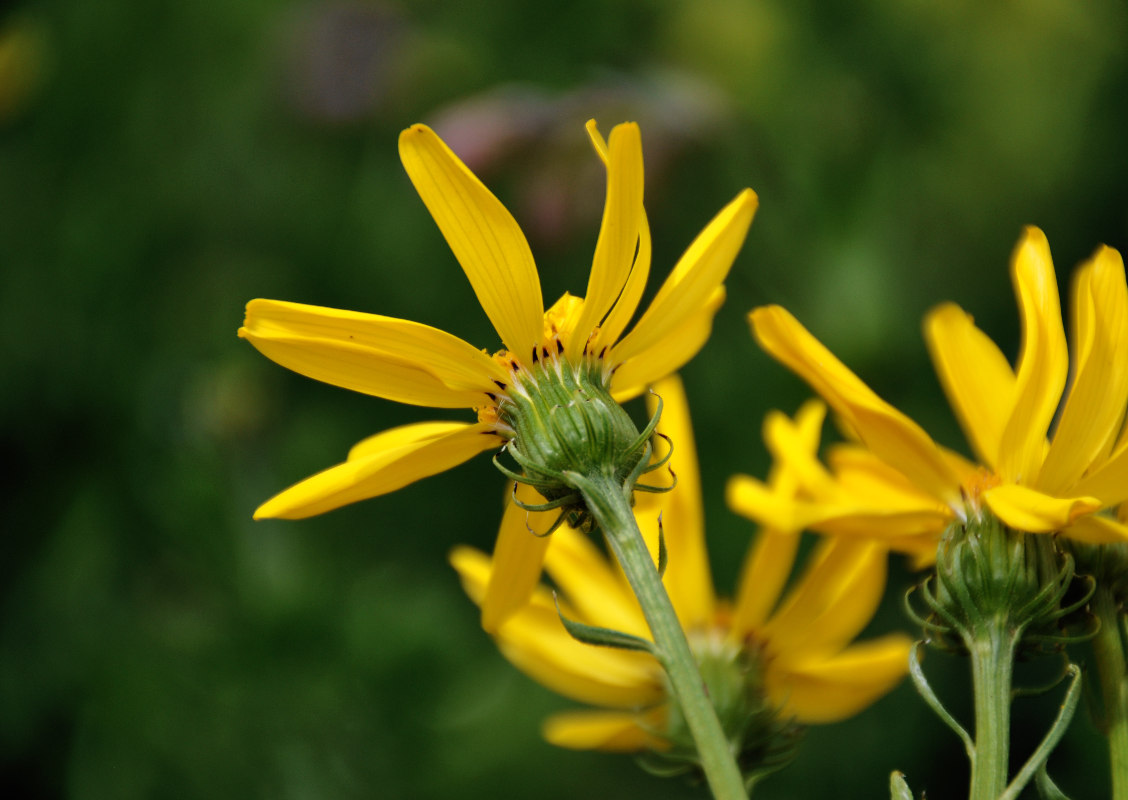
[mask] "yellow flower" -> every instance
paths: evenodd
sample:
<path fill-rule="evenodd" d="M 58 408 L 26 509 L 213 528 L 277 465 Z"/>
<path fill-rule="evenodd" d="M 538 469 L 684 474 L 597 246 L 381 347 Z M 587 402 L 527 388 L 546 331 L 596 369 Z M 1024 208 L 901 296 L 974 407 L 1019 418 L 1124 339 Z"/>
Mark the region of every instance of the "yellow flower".
<path fill-rule="evenodd" d="M 978 459 L 978 465 L 936 444 L 917 424 L 881 399 L 782 308 L 768 305 L 749 314 L 754 334 L 764 349 L 807 381 L 835 410 L 865 448 L 854 445 L 839 453 L 833 476 L 816 463 L 805 475 L 806 499 L 790 504 L 750 478 L 739 478 L 728 487 L 731 504 L 759 520 L 805 524 L 834 534 L 868 528 L 873 535 L 931 535 L 934 539 L 954 520 L 968 521 L 988 510 L 1011 529 L 1031 533 L 1061 532 L 1074 539 L 1095 543 L 1128 540 L 1128 525 L 1100 512 L 1128 501 L 1128 430 L 1123 424 L 1128 394 L 1128 293 L 1122 259 L 1117 251 L 1103 246 L 1075 274 L 1073 289 L 1073 376 L 1063 402 L 1070 367 L 1056 279 L 1044 233 L 1028 227 L 1013 255 L 1012 274 L 1024 332 L 1017 367 L 1013 370 L 998 348 L 957 305 L 946 303 L 928 313 L 923 327 L 932 358 L 949 400 Z M 784 444 L 778 446 L 776 456 L 791 459 Z M 1060 417 L 1048 433 L 1061 404 Z"/>
<path fill-rule="evenodd" d="M 702 347 L 724 294 L 723 281 L 741 245 L 757 205 L 755 193 L 745 189 L 715 217 L 690 246 L 630 333 L 622 335 L 635 311 L 650 271 L 651 242 L 643 206 L 643 178 L 640 133 L 635 123 L 618 125 L 606 143 L 590 121 L 587 130 L 607 170 L 606 204 L 585 299 L 565 295 L 546 312 L 530 248 L 511 214 L 428 127 L 416 124 L 400 134 L 400 154 L 407 173 L 458 260 L 506 349 L 492 355 L 451 334 L 419 323 L 370 314 L 262 299 L 250 301 L 240 335 L 275 362 L 319 381 L 414 406 L 476 409 L 478 422 L 427 422 L 394 428 L 357 443 L 345 461 L 296 484 L 263 504 L 255 513 L 256 518 L 304 518 L 398 489 L 510 442 L 516 434 L 505 413 L 506 402 L 528 392 L 538 373 L 568 365 L 597 376 L 617 401 L 637 395 L 649 383 L 680 367 Z"/>
<path fill-rule="evenodd" d="M 666 406 L 658 429 L 677 443 L 671 460 L 679 482 L 667 495 L 640 495 L 634 512 L 652 550 L 656 554 L 660 514 L 668 556 L 664 582 L 698 660 L 723 726 L 738 748 L 793 718 L 802 723 L 829 723 L 856 713 L 892 688 L 907 671 L 909 639 L 897 633 L 860 644 L 849 644 L 872 617 L 884 590 L 887 556 L 885 546 L 869 541 L 829 538 L 821 542 L 798 583 L 779 600 L 796 558 L 799 534 L 785 531 L 762 531 L 747 556 L 735 601 L 730 604 L 715 597 L 705 546 L 699 477 L 687 407 L 680 382 L 673 376 L 654 387 Z M 584 645 L 569 636 L 559 619 L 551 591 L 543 585 L 536 588 L 529 601 L 496 627 L 497 646 L 514 665 L 552 690 L 600 709 L 564 712 L 548 718 L 543 731 L 550 742 L 564 747 L 618 751 L 663 750 L 683 744 L 666 692 L 662 669 L 650 653 Z M 650 638 L 645 620 L 622 573 L 584 534 L 569 526 L 552 535 L 544 565 L 558 590 L 561 612 L 571 620 Z M 480 604 L 497 561 L 472 548 L 459 547 L 450 556 L 470 597 Z M 800 411 L 795 424 L 811 453 L 816 449 L 824 408 L 813 402 Z M 780 469 L 773 477 L 773 486 L 784 493 L 797 487 L 795 475 Z"/>

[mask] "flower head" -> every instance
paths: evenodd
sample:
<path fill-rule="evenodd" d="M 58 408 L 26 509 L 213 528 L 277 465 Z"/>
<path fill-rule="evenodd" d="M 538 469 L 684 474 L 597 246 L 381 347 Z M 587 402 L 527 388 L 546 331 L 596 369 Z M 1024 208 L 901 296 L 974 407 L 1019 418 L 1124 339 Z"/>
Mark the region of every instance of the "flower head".
<path fill-rule="evenodd" d="M 758 202 L 754 193 L 745 189 L 710 222 L 681 258 L 647 310 L 624 336 L 643 292 L 650 268 L 651 242 L 643 205 L 643 173 L 639 128 L 633 123 L 618 125 L 606 142 L 590 121 L 587 131 L 608 172 L 605 208 L 585 297 L 565 296 L 545 312 L 536 268 L 527 241 L 510 213 L 429 128 L 415 124 L 400 135 L 400 154 L 406 171 L 462 267 L 505 348 L 492 355 L 451 334 L 424 324 L 377 315 L 262 299 L 250 301 L 240 335 L 275 362 L 317 380 L 394 401 L 438 408 L 464 408 L 476 411 L 477 422 L 425 422 L 391 429 L 356 444 L 343 462 L 296 484 L 260 506 L 255 518 L 304 518 L 395 490 L 424 477 L 447 470 L 481 452 L 507 445 L 539 488 L 548 486 L 536 465 L 554 471 L 556 463 L 542 464 L 532 455 L 536 423 L 522 407 L 548 384 L 598 396 L 605 409 L 620 415 L 609 425 L 613 451 L 633 442 L 616 402 L 639 394 L 647 384 L 680 367 L 702 347 L 724 294 L 722 283 L 742 243 Z M 631 465 L 641 457 L 642 447 L 616 456 Z"/>
<path fill-rule="evenodd" d="M 795 531 L 765 530 L 759 535 L 746 560 L 734 602 L 715 597 L 705 546 L 699 481 L 684 393 L 675 377 L 654 387 L 667 404 L 658 428 L 678 443 L 672 458 L 679 484 L 668 494 L 639 496 L 635 515 L 655 554 L 661 525 L 668 554 L 664 582 L 693 649 L 727 735 L 744 758 L 744 767 L 754 769 L 787 749 L 797 723 L 828 723 L 854 714 L 888 691 L 907 671 L 908 638 L 899 634 L 851 645 L 876 609 L 885 585 L 887 550 L 879 543 L 841 538 L 824 540 L 809 561 L 804 574 L 790 591 L 782 592 L 796 559 L 799 536 Z M 676 755 L 690 748 L 675 705 L 668 696 L 661 666 L 650 653 L 585 645 L 571 638 L 561 622 L 549 588 L 538 585 L 529 601 L 494 629 L 498 646 L 511 662 L 544 685 L 568 697 L 600 708 L 557 714 L 546 721 L 544 732 L 550 742 L 564 747 L 621 751 L 654 750 Z M 571 526 L 554 533 L 544 564 L 557 589 L 561 613 L 575 621 L 649 638 L 648 627 L 624 577 L 586 535 Z M 450 557 L 472 599 L 481 603 L 498 562 L 475 549 L 460 547 Z M 802 410 L 794 423 L 812 453 L 816 447 L 824 409 L 812 403 Z M 797 487 L 796 475 L 781 469 L 772 480 L 782 492 Z"/>
<path fill-rule="evenodd" d="M 1055 274 L 1045 234 L 1031 226 L 1025 232 L 1013 255 L 1012 276 L 1020 311 L 1023 337 L 1018 362 L 1013 369 L 999 349 L 956 304 L 946 303 L 930 311 L 924 322 L 925 336 L 941 383 L 979 462 L 974 463 L 936 444 L 921 427 L 876 395 L 786 311 L 776 305 L 756 309 L 749 315 L 754 334 L 765 350 L 805 379 L 835 410 L 858 441 L 832 456 L 833 475 L 816 463 L 806 472 L 807 497 L 790 503 L 750 478 L 738 478 L 730 486 L 730 501 L 754 518 L 804 524 L 828 532 L 843 533 L 865 528 L 871 534 L 893 537 L 912 535 L 938 537 L 951 522 L 975 519 L 989 512 L 1013 530 L 1031 533 L 1058 532 L 1082 542 L 1128 541 L 1128 525 L 1105 510 L 1114 510 L 1128 500 L 1128 429 L 1123 425 L 1128 395 L 1128 293 L 1122 259 L 1117 251 L 1103 246 L 1075 274 L 1072 297 L 1073 329 L 1072 380 Z M 775 454 L 793 461 L 785 444 Z"/>

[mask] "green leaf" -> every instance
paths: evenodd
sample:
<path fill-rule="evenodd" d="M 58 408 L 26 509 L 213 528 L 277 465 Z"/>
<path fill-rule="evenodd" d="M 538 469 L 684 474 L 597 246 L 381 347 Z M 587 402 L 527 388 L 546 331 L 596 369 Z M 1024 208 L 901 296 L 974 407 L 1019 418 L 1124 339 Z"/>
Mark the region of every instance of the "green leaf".
<path fill-rule="evenodd" d="M 576 640 L 586 644 L 622 649 L 643 651 L 654 654 L 654 647 L 653 643 L 643 638 L 612 629 L 584 624 L 567 618 L 561 611 L 554 593 L 554 600 L 559 618 L 569 634 Z"/>

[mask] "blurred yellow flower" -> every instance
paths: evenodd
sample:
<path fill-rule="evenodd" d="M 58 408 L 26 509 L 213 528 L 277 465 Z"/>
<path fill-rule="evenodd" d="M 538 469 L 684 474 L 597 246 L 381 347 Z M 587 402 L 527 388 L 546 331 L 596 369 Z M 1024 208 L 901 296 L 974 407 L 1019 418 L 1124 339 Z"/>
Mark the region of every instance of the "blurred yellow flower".
<path fill-rule="evenodd" d="M 765 350 L 803 378 L 831 405 L 862 446 L 849 445 L 832 455 L 834 474 L 804 456 L 804 498 L 785 498 L 747 476 L 734 479 L 729 488 L 730 504 L 766 524 L 801 525 L 832 533 L 859 533 L 889 537 L 930 536 L 935 540 L 952 520 L 966 521 L 988 510 L 1013 530 L 1034 533 L 1058 532 L 1081 541 L 1098 543 L 1128 540 L 1124 514 L 1099 513 L 1128 501 L 1128 429 L 1123 424 L 1128 395 L 1128 288 L 1120 253 L 1103 245 L 1075 274 L 1073 288 L 1073 375 L 1070 367 L 1055 274 L 1046 237 L 1032 226 L 1025 231 L 1012 259 L 1012 276 L 1021 315 L 1023 339 L 1016 369 L 1012 369 L 999 349 L 956 304 L 944 303 L 925 316 L 924 332 L 940 381 L 978 459 L 978 465 L 936 444 L 917 424 L 880 398 L 781 307 L 768 305 L 749 314 L 754 334 Z M 775 457 L 795 462 L 795 448 L 776 440 Z"/>
<path fill-rule="evenodd" d="M 854 714 L 891 689 L 907 671 L 910 640 L 895 633 L 860 644 L 849 644 L 870 620 L 883 594 L 888 550 L 880 543 L 829 537 L 814 551 L 800 580 L 780 599 L 794 564 L 800 536 L 795 532 L 761 531 L 747 557 L 733 603 L 715 597 L 705 546 L 700 484 L 687 406 L 680 382 L 673 376 L 654 387 L 666 403 L 659 429 L 676 443 L 672 461 L 679 483 L 666 495 L 640 495 L 634 513 L 656 557 L 660 516 L 669 564 L 663 580 L 693 649 L 726 733 L 740 751 L 792 720 L 802 723 L 828 723 Z M 684 746 L 657 659 L 645 652 L 589 646 L 572 639 L 559 620 L 551 591 L 541 584 L 528 602 L 495 628 L 496 644 L 514 665 L 550 689 L 600 709 L 564 712 L 548 718 L 543 729 L 548 741 L 564 747 L 617 751 L 662 750 Z M 646 622 L 623 575 L 587 536 L 569 526 L 552 535 L 544 565 L 557 589 L 561 612 L 571 620 L 649 638 Z M 473 548 L 459 547 L 450 556 L 470 597 L 481 604 L 495 562 Z M 814 402 L 801 410 L 794 425 L 814 453 L 825 409 Z M 781 492 L 797 485 L 795 475 L 781 469 L 772 479 Z M 524 526 L 523 513 L 513 512 L 503 524 Z"/>
<path fill-rule="evenodd" d="M 255 518 L 303 518 L 386 493 L 453 467 L 486 450 L 497 449 L 515 436 L 504 412 L 511 394 L 526 392 L 536 370 L 561 369 L 562 364 L 597 375 L 617 401 L 636 396 L 649 383 L 677 369 L 697 352 L 709 335 L 712 319 L 724 296 L 723 281 L 743 241 L 757 205 L 756 194 L 746 188 L 710 222 L 685 253 L 631 331 L 622 336 L 641 298 L 650 268 L 651 242 L 643 205 L 643 169 L 639 129 L 633 122 L 616 126 L 607 142 L 589 121 L 587 131 L 607 170 L 606 204 L 585 299 L 565 295 L 546 312 L 530 247 L 515 220 L 496 198 L 427 126 L 417 124 L 402 132 L 399 143 L 401 159 L 412 182 L 450 246 L 506 349 L 492 356 L 453 335 L 423 324 L 370 314 L 263 299 L 250 301 L 240 334 L 271 360 L 302 374 L 341 387 L 406 404 L 477 410 L 478 422 L 426 422 L 394 428 L 357 443 L 345 461 L 294 485 L 257 508 Z"/>

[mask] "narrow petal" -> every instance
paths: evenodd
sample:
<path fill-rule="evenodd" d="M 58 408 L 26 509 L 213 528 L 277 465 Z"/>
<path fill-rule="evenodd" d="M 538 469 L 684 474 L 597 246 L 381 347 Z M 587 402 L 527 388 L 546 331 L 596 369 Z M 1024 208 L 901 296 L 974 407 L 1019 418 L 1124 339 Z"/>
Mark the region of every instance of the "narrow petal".
<path fill-rule="evenodd" d="M 576 334 L 566 344 L 566 355 L 573 360 L 580 356 L 591 334 L 615 304 L 628 280 L 634 262 L 643 205 L 643 165 L 640 132 L 636 123 L 625 123 L 614 127 L 610 137 L 605 208 L 581 316 L 576 326 Z"/>
<path fill-rule="evenodd" d="M 600 327 L 591 348 L 591 352 L 600 353 L 610 348 L 615 344 L 635 313 L 646 286 L 651 265 L 652 255 L 652 242 L 645 210 L 643 210 L 640 217 L 638 248 L 630 273 L 620 295 Z"/>
<path fill-rule="evenodd" d="M 924 331 L 936 372 L 968 440 L 981 462 L 994 470 L 997 465 L 999 444 L 1014 405 L 1016 379 L 1008 362 L 994 342 L 975 326 L 972 317 L 954 304 L 948 303 L 935 308 L 925 318 Z"/>
<path fill-rule="evenodd" d="M 259 334 L 243 327 L 238 333 L 267 358 L 299 374 L 343 388 L 402 403 L 437 408 L 472 408 L 486 404 L 485 390 L 454 389 L 439 376 L 441 370 L 432 365 L 408 361 L 402 357 L 343 340 L 273 333 Z"/>
<path fill-rule="evenodd" d="M 495 381 L 508 381 L 507 372 L 485 352 L 446 332 L 420 323 L 377 315 L 274 300 L 255 299 L 248 303 L 241 337 L 328 340 L 374 350 L 373 359 L 393 358 L 427 371 L 451 388 L 482 392 L 495 391 Z"/>
<path fill-rule="evenodd" d="M 649 385 L 680 369 L 699 352 L 710 336 L 714 317 L 725 299 L 725 291 L 722 285 L 712 293 L 695 313 L 685 318 L 680 325 L 670 330 L 653 346 L 633 357 L 618 367 L 613 376 L 612 383 L 612 395 L 621 402 L 637 396 Z"/>
<path fill-rule="evenodd" d="M 750 315 L 754 335 L 766 351 L 805 380 L 833 408 L 850 423 L 865 444 L 877 455 L 903 473 L 924 490 L 943 502 L 954 506 L 960 503 L 958 479 L 931 438 L 913 421 L 880 398 L 803 327 L 790 313 L 778 306 L 767 306 L 754 310 Z"/>
<path fill-rule="evenodd" d="M 1022 322 L 1023 338 L 1018 362 L 1015 404 L 1001 440 L 997 471 L 1006 480 L 1035 485 L 1046 451 L 1046 435 L 1061 398 L 1068 371 L 1068 355 L 1056 279 L 1046 238 L 1038 228 L 1028 227 L 1014 254 L 1012 274 Z"/>
<path fill-rule="evenodd" d="M 677 477 L 677 485 L 669 493 L 653 496 L 660 503 L 662 528 L 668 556 L 667 568 L 663 580 L 683 627 L 687 630 L 706 627 L 713 621 L 715 597 L 705 541 L 705 526 L 700 473 L 688 405 L 683 385 L 678 376 L 672 376 L 654 385 L 654 394 L 647 397 L 648 413 L 655 414 L 659 396 L 663 401 L 663 411 L 657 430 L 669 438 L 673 451 L 669 465 Z M 649 519 L 639 519 L 640 526 L 658 527 L 657 516 Z"/>
<path fill-rule="evenodd" d="M 500 446 L 502 441 L 487 424 L 423 423 L 393 429 L 363 442 L 353 448 L 347 461 L 325 470 L 287 489 L 262 505 L 255 512 L 255 519 L 273 518 L 301 519 L 394 491 L 418 480 L 450 469 L 480 453 Z"/>
<path fill-rule="evenodd" d="M 1074 362 L 1075 376 L 1036 486 L 1040 490 L 1057 493 L 1071 487 L 1116 437 L 1128 400 L 1128 286 L 1125 281 L 1123 261 L 1115 250 L 1104 246 L 1075 276 L 1073 305 L 1075 320 Z"/>
<path fill-rule="evenodd" d="M 503 516 L 493 554 L 493 567 L 481 606 L 482 610 L 482 626 L 489 633 L 496 633 L 501 623 L 527 602 L 540 578 L 546 551 L 552 538 L 546 534 L 559 511 L 533 512 L 524 510 L 515 502 L 509 502 Z M 544 503 L 544 498 L 531 487 L 522 484 L 516 487 L 516 499 L 528 506 Z"/>
<path fill-rule="evenodd" d="M 782 664 L 801 660 L 809 654 L 837 652 L 867 625 L 875 612 L 884 592 L 888 559 L 886 549 L 876 543 L 836 537 L 823 540 L 800 581 L 789 593 L 780 609 L 768 622 L 763 633 L 776 660 Z"/>
<path fill-rule="evenodd" d="M 764 531 L 757 536 L 745 559 L 738 585 L 738 590 L 734 606 L 730 635 L 737 640 L 742 640 L 763 625 L 774 608 L 792 570 L 800 539 L 798 533 L 769 531 Z"/>
<path fill-rule="evenodd" d="M 522 358 L 527 358 L 542 335 L 543 303 L 536 267 L 527 242 L 517 223 L 501 203 L 458 158 L 433 131 L 420 123 L 402 131 L 399 142 L 401 159 L 408 175 L 470 281 L 481 305 L 508 349 Z"/>
<path fill-rule="evenodd" d="M 505 657 L 519 669 L 551 690 L 577 701 L 610 708 L 633 709 L 653 705 L 663 698 L 661 670 L 654 658 L 646 653 L 589 646 L 572 639 L 560 622 L 551 593 L 539 586 L 529 601 L 501 625 L 496 637 L 499 648 Z M 452 552 L 450 559 L 461 578 L 468 595 L 477 602 L 482 597 L 490 570 L 490 558 L 473 548 L 459 547 Z"/>
<path fill-rule="evenodd" d="M 894 688 L 907 672 L 911 640 L 902 634 L 895 634 L 848 648 L 837 655 L 803 664 L 791 664 L 782 669 L 773 669 L 770 664 L 765 686 L 770 695 L 786 714 L 794 715 L 800 722 L 811 724 L 831 723 L 854 715 Z"/>
<path fill-rule="evenodd" d="M 542 733 L 548 742 L 557 746 L 571 749 L 626 753 L 649 749 L 660 750 L 668 747 L 667 742 L 648 731 L 660 730 L 665 718 L 664 711 L 641 713 L 632 712 L 595 711 L 560 712 L 551 716 L 543 724 Z"/>
<path fill-rule="evenodd" d="M 615 363 L 622 363 L 656 345 L 669 332 L 698 310 L 702 304 L 724 280 L 744 240 L 758 204 L 757 195 L 747 188 L 725 207 L 698 236 L 678 262 L 649 307 L 632 330 L 613 350 Z"/>
<path fill-rule="evenodd" d="M 1017 484 L 1004 484 L 987 490 L 983 494 L 983 499 L 994 514 L 1012 529 L 1029 533 L 1051 533 L 1066 527 L 1084 515 L 1094 513 L 1102 507 L 1101 501 L 1093 497 L 1057 498 Z"/>
<path fill-rule="evenodd" d="M 1128 446 L 1119 445 L 1110 458 L 1088 475 L 1079 480 L 1071 489 L 1069 493 L 1099 497 L 1104 507 L 1117 505 L 1128 499 Z"/>

